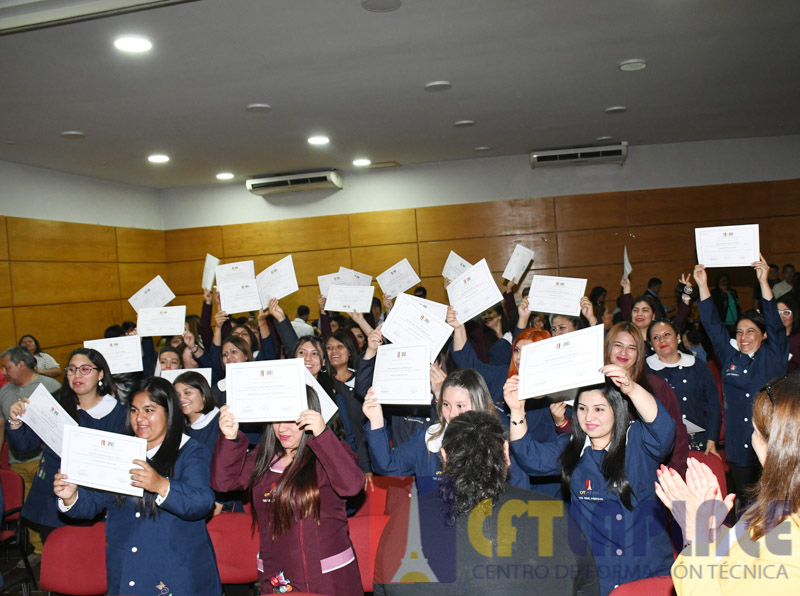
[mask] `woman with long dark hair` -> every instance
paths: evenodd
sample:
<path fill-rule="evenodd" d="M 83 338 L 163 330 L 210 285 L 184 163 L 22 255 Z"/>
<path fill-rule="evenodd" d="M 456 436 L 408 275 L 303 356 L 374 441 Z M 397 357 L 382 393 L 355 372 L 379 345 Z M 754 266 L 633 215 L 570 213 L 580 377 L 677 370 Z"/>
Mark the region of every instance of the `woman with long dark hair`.
<path fill-rule="evenodd" d="M 673 560 L 673 550 L 667 533 L 663 510 L 655 497 L 654 485 L 657 467 L 670 453 L 674 438 L 675 423 L 662 404 L 633 379 L 628 370 L 616 365 L 606 365 L 601 371 L 608 377 L 604 383 L 580 389 L 575 404 L 575 418 L 570 435 L 563 435 L 551 443 L 538 443 L 527 433 L 522 436 L 511 427 L 511 450 L 525 471 L 533 475 L 561 473 L 563 493 L 570 502 L 570 513 L 581 527 L 588 540 L 597 565 L 602 594 L 608 594 L 619 584 L 668 573 Z M 519 378 L 514 376 L 505 384 L 505 398 L 510 407 L 517 402 Z M 628 412 L 628 401 L 636 408 L 637 420 L 631 421 Z"/>
<path fill-rule="evenodd" d="M 220 417 L 220 433 L 213 456 L 212 486 L 217 490 L 226 491 L 246 489 L 252 494 L 253 512 L 260 534 L 260 575 L 261 593 L 272 592 L 271 578 L 282 573 L 294 590 L 323 593 L 335 596 L 349 596 L 362 591 L 360 573 L 348 532 L 344 498 L 356 495 L 363 489 L 365 479 L 356 462 L 355 454 L 326 427 L 316 394 L 307 388 L 307 408 L 296 421 L 277 422 L 267 425 L 257 449 L 247 453 L 247 443 L 229 406 L 222 407 Z"/>
<path fill-rule="evenodd" d="M 107 510 L 106 535 L 107 582 L 109 594 L 152 594 L 159 589 L 164 594 L 189 594 L 219 596 L 221 588 L 213 547 L 206 528 L 205 517 L 213 508 L 214 494 L 209 485 L 210 454 L 204 446 L 183 434 L 184 418 L 177 395 L 171 383 L 159 377 L 141 379 L 134 389 L 125 431 L 147 440 L 147 460 L 133 460 L 131 485 L 144 489 L 143 497 L 123 496 L 70 484 L 67 474 L 55 474 L 54 491 L 59 500 L 59 509 L 74 519 L 90 519 Z"/>
<path fill-rule="evenodd" d="M 219 431 L 218 421 L 219 411 L 210 387 L 206 379 L 202 374 L 192 371 L 186 371 L 174 379 L 173 384 L 178 395 L 183 414 L 186 418 L 186 434 L 205 445 L 212 451 Z"/>
<path fill-rule="evenodd" d="M 794 293 L 786 293 L 777 300 L 777 307 L 780 319 L 786 330 L 786 336 L 789 343 L 789 352 L 790 356 L 787 371 L 790 373 L 796 370 L 800 369 L 800 309 L 797 302 L 794 297 Z"/>
<path fill-rule="evenodd" d="M 55 397 L 73 420 L 83 427 L 112 432 L 123 432 L 127 410 L 118 402 L 114 382 L 107 363 L 101 353 L 93 349 L 79 348 L 71 353 L 68 365 L 65 369 L 66 381 Z M 39 470 L 34 478 L 29 495 L 23 507 L 22 516 L 37 530 L 44 540 L 55 528 L 64 525 L 64 519 L 59 515 L 52 489 L 52 481 L 60 466 L 60 457 L 45 444 L 39 466 Z M 27 399 L 11 406 L 8 438 L 15 451 L 26 452 L 36 448 L 41 444 L 41 439 L 18 417 L 25 412 Z"/>

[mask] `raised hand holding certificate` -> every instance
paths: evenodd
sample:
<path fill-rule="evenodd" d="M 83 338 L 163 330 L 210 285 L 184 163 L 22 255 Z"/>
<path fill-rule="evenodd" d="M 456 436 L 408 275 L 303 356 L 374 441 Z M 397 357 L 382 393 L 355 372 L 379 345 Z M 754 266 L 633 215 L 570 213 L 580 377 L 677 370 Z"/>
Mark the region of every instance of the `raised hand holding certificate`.
<path fill-rule="evenodd" d="M 373 378 L 373 385 L 378 402 L 382 404 L 429 404 L 431 400 L 430 381 L 430 349 L 425 345 L 408 346 L 395 344 L 390 344 L 378 347 Z"/>
<path fill-rule="evenodd" d="M 458 254 L 451 250 L 443 267 L 442 276 L 447 279 L 452 280 L 456 279 L 458 277 L 472 266 L 471 264 L 459 256 Z"/>
<path fill-rule="evenodd" d="M 19 417 L 60 457 L 63 440 L 63 432 L 64 426 L 69 425 L 77 426 L 77 422 L 70 416 L 45 388 L 43 384 L 39 384 L 29 398 L 24 414 Z"/>
<path fill-rule="evenodd" d="M 354 286 L 358 285 L 355 280 L 352 270 L 346 269 L 340 269 L 340 272 L 318 276 L 318 284 L 322 295 L 326 297 L 328 296 L 330 286 L 335 285 L 343 285 Z"/>
<path fill-rule="evenodd" d="M 604 330 L 602 324 L 525 345 L 522 349 L 519 372 L 520 380 L 518 396 L 520 400 L 535 397 L 540 397 L 565 390 L 604 382 L 604 376 L 600 371 L 604 364 L 604 354 L 603 350 Z"/>
<path fill-rule="evenodd" d="M 487 260 L 483 259 L 450 283 L 446 288 L 451 306 L 455 309 L 458 321 L 463 324 L 470 319 L 503 300 L 486 262 Z"/>
<path fill-rule="evenodd" d="M 354 281 L 354 285 L 361 286 L 367 286 L 371 285 L 372 281 L 372 276 L 368 275 L 340 266 L 339 273 L 348 272 L 353 276 Z"/>
<path fill-rule="evenodd" d="M 376 277 L 377 281 L 381 289 L 383 294 L 392 297 L 396 297 L 419 283 L 420 279 L 407 259 L 405 258 Z"/>
<path fill-rule="evenodd" d="M 156 308 L 145 308 L 140 310 L 137 314 L 137 332 L 140 337 L 146 337 L 172 335 L 183 335 L 186 316 L 186 305 L 181 306 Z"/>
<path fill-rule="evenodd" d="M 306 391 L 305 368 L 303 359 L 292 359 L 228 364 L 226 368 L 226 390 L 227 404 L 231 406 L 237 422 L 276 422 L 297 420 L 303 410 L 308 409 Z"/>
<path fill-rule="evenodd" d="M 159 308 L 166 305 L 175 298 L 175 294 L 169 288 L 159 274 L 128 299 L 129 302 L 137 314 L 141 308 Z"/>
<path fill-rule="evenodd" d="M 261 272 L 256 278 L 258 291 L 260 296 L 262 308 L 266 308 L 272 298 L 281 299 L 299 290 L 299 288 L 293 263 L 292 256 L 288 256 L 278 261 Z"/>
<path fill-rule="evenodd" d="M 94 349 L 101 353 L 108 364 L 111 374 L 118 374 L 132 372 L 138 372 L 143 370 L 141 346 L 141 338 L 137 335 L 134 336 L 123 336 L 114 338 L 91 340 L 84 341 L 84 348 Z"/>
<path fill-rule="evenodd" d="M 68 481 L 78 485 L 107 491 L 141 497 L 144 492 L 142 488 L 132 486 L 130 470 L 135 467 L 133 459 L 146 460 L 147 441 L 142 438 L 75 426 L 68 425 L 64 427 L 61 461 L 61 471 L 68 475 Z"/>
<path fill-rule="evenodd" d="M 220 263 L 221 260 L 207 253 L 205 260 L 202 281 L 202 288 L 210 292 L 213 288 L 215 277 L 216 268 Z"/>
<path fill-rule="evenodd" d="M 748 267 L 760 259 L 759 232 L 759 224 L 749 224 L 747 225 L 727 226 L 700 228 L 695 228 L 696 246 L 698 263 L 710 267 Z"/>
<path fill-rule="evenodd" d="M 580 312 L 580 299 L 584 296 L 587 279 L 548 276 L 544 275 L 534 275 L 529 294 L 529 310 L 533 311 L 572 316 L 578 316 Z"/>
<path fill-rule="evenodd" d="M 332 312 L 356 312 L 365 313 L 370 312 L 371 308 L 374 291 L 374 286 L 355 286 L 333 285 L 329 288 L 324 310 Z"/>
<path fill-rule="evenodd" d="M 256 280 L 254 279 L 247 282 L 239 282 L 221 285 L 217 286 L 220 293 L 220 306 L 222 310 L 228 313 L 235 313 L 255 311 L 261 309 L 261 301 Z"/>
<path fill-rule="evenodd" d="M 513 252 L 502 275 L 503 279 L 512 280 L 518 283 L 528 266 L 532 261 L 534 257 L 534 251 L 525 247 L 520 244 L 516 244 Z"/>
<path fill-rule="evenodd" d="M 404 294 L 400 294 L 381 329 L 383 335 L 395 345 L 426 345 L 430 353 L 431 362 L 436 358 L 447 340 L 453 332 L 453 327 L 438 317 L 436 313 L 428 310 L 414 299 L 415 297 Z"/>
<path fill-rule="evenodd" d="M 253 281 L 255 279 L 254 262 L 250 260 L 246 261 L 225 264 L 217 266 L 215 271 L 216 279 L 217 286 L 236 283 Z"/>

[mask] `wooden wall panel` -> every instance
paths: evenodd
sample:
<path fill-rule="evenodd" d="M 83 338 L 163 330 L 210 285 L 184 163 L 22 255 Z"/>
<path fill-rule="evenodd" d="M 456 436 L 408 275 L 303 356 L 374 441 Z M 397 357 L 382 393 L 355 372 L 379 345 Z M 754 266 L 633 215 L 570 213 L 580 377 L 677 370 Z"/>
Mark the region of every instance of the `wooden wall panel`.
<path fill-rule="evenodd" d="M 772 261 L 771 254 L 776 254 L 797 251 L 800 247 L 800 216 L 773 217 L 770 223 L 770 234 L 765 234 L 760 229 L 760 238 L 763 248 L 766 244 L 767 248 L 761 251 L 768 250 L 769 252 L 764 254 L 768 261 Z"/>
<path fill-rule="evenodd" d="M 547 197 L 505 201 L 428 207 L 417 209 L 417 224 L 418 242 L 464 238 L 499 236 L 553 231 L 555 227 L 555 218 L 552 198 Z"/>
<path fill-rule="evenodd" d="M 120 317 L 119 321 L 115 321 L 114 324 L 119 324 L 125 321 L 137 322 L 137 313 L 130 304 L 127 299 L 122 299 L 118 301 L 119 307 Z"/>
<path fill-rule="evenodd" d="M 0 307 L 8 307 L 12 305 L 12 290 L 10 272 L 10 264 L 6 261 L 0 261 Z"/>
<path fill-rule="evenodd" d="M 281 306 L 290 320 L 296 319 L 298 306 L 302 304 L 309 307 L 310 311 L 310 316 L 309 320 L 313 320 L 319 317 L 319 307 L 318 303 L 319 289 L 315 284 L 314 286 L 301 286 L 298 292 L 286 297 L 280 301 Z M 380 290 L 376 285 L 375 295 L 379 295 Z"/>
<path fill-rule="evenodd" d="M 335 272 L 342 266 L 351 269 L 351 254 L 348 248 L 298 252 L 292 253 L 292 258 L 298 283 L 298 285 L 318 285 L 317 276 Z M 256 276 L 266 268 L 288 255 L 290 253 L 278 253 L 280 254 L 265 255 L 253 257 Z M 367 274 L 371 272 L 362 272 Z"/>
<path fill-rule="evenodd" d="M 724 217 L 748 220 L 769 215 L 769 190 L 766 182 L 755 183 L 633 191 L 627 193 L 627 204 L 628 226 L 649 225 L 655 223 L 708 222 L 709 226 Z"/>
<path fill-rule="evenodd" d="M 204 262 L 207 252 L 218 258 L 223 258 L 222 226 L 208 226 L 210 227 L 191 228 L 165 231 L 165 243 L 166 261 L 172 262 L 202 259 Z"/>
<path fill-rule="evenodd" d="M 352 268 L 358 271 L 375 277 L 394 265 L 405 257 L 419 276 L 419 261 L 416 244 L 396 244 L 371 247 L 355 247 L 351 249 L 352 261 Z M 377 296 L 380 292 L 379 287 L 376 291 Z"/>
<path fill-rule="evenodd" d="M 535 234 L 487 238 L 454 240 L 419 243 L 420 277 L 439 277 L 451 249 L 464 259 L 473 264 L 485 257 L 491 271 L 503 271 L 514 249 L 515 244 L 520 243 L 536 252 L 531 269 L 537 269 L 557 266 L 557 255 L 555 234 L 551 233 Z"/>
<path fill-rule="evenodd" d="M 40 262 L 17 262 L 11 261 L 11 277 L 14 295 L 14 306 L 20 306 L 67 303 L 117 299 L 119 295 L 119 283 L 117 265 L 113 263 L 66 263 Z"/>
<path fill-rule="evenodd" d="M 60 368 L 63 369 L 69 364 L 68 360 L 70 355 L 75 349 L 83 347 L 83 342 L 61 346 L 56 346 L 45 348 L 43 346 L 43 350 L 52 356 L 58 363 Z M 57 380 L 63 383 L 65 380 L 65 375 L 63 371 Z"/>
<path fill-rule="evenodd" d="M 0 260 L 7 260 L 9 256 L 8 253 L 8 244 L 7 227 L 6 216 L 0 216 Z"/>
<path fill-rule="evenodd" d="M 380 245 L 390 243 L 409 243 L 417 241 L 416 216 L 414 209 L 395 210 L 353 214 L 349 214 L 350 246 L 363 246 Z"/>
<path fill-rule="evenodd" d="M 119 263 L 118 267 L 119 273 L 119 293 L 115 297 L 127 300 L 129 298 L 157 275 L 165 276 L 166 272 L 166 266 L 162 263 Z M 178 293 L 172 288 L 173 293 Z"/>
<path fill-rule="evenodd" d="M 349 247 L 349 228 L 347 215 L 328 216 L 260 222 L 222 226 L 224 255 L 228 259 L 236 257 L 291 252 Z"/>
<path fill-rule="evenodd" d="M 195 261 L 185 261 L 170 263 L 166 263 L 164 269 L 162 276 L 170 288 L 176 295 L 202 292 L 202 278 L 205 260 L 197 260 Z"/>
<path fill-rule="evenodd" d="M 9 308 L 0 308 L 0 351 L 3 351 L 9 347 L 15 346 L 18 339 L 19 339 L 15 331 L 14 314 L 13 309 Z"/>
<path fill-rule="evenodd" d="M 119 262 L 155 262 L 162 263 L 166 261 L 165 236 L 164 230 L 154 230 L 131 228 L 116 228 L 117 252 L 117 258 Z"/>
<path fill-rule="evenodd" d="M 558 231 L 604 228 L 626 227 L 626 202 L 625 193 L 620 192 L 591 195 L 583 195 L 555 197 L 555 213 Z"/>
<path fill-rule="evenodd" d="M 102 338 L 105 329 L 110 325 L 119 324 L 122 320 L 119 300 L 99 302 L 84 302 L 73 304 L 20 307 L 14 308 L 14 317 L 16 329 L 21 330 L 20 334 L 29 333 L 35 335 L 42 346 L 54 346 L 81 343 L 85 340 Z"/>
<path fill-rule="evenodd" d="M 202 307 L 204 299 L 202 294 L 185 294 L 181 295 L 177 295 L 175 299 L 168 306 L 186 306 L 186 312 L 187 316 L 192 314 L 200 316 L 202 312 Z M 212 302 L 212 317 L 215 310 L 215 308 Z M 212 320 L 212 329 L 213 327 L 213 318 Z"/>
<path fill-rule="evenodd" d="M 773 181 L 768 183 L 770 196 L 770 214 L 774 216 L 791 215 L 795 215 L 800 214 L 800 178 L 795 180 Z"/>
<path fill-rule="evenodd" d="M 629 259 L 641 262 L 684 259 L 696 261 L 695 235 L 694 231 L 695 227 L 692 223 L 672 224 L 648 226 L 633 228 L 629 231 L 627 242 Z"/>
<path fill-rule="evenodd" d="M 29 261 L 110 262 L 117 261 L 115 227 L 23 218 L 7 217 L 10 260 Z"/>
<path fill-rule="evenodd" d="M 615 228 L 605 230 L 566 232 L 558 232 L 558 246 L 559 264 L 560 268 L 590 265 L 601 265 L 617 263 L 622 263 L 624 247 L 628 239 L 628 234 L 626 228 Z"/>

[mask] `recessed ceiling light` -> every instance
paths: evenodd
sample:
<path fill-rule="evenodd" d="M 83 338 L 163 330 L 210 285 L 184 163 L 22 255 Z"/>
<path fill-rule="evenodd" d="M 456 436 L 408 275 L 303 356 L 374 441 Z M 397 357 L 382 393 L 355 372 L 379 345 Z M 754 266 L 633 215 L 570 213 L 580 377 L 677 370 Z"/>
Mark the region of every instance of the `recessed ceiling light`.
<path fill-rule="evenodd" d="M 452 86 L 449 81 L 432 81 L 425 85 L 424 89 L 429 92 L 438 92 L 450 90 Z"/>
<path fill-rule="evenodd" d="M 474 151 L 478 152 L 482 152 L 489 151 L 493 148 L 490 146 L 479 146 L 474 148 Z"/>
<path fill-rule="evenodd" d="M 126 36 L 115 39 L 114 45 L 118 50 L 129 53 L 141 53 L 149 51 L 152 47 L 152 43 L 146 38 L 138 36 Z"/>
<path fill-rule="evenodd" d="M 169 156 L 162 154 L 155 154 L 148 156 L 148 162 L 159 164 L 169 162 L 170 160 Z"/>
<path fill-rule="evenodd" d="M 596 143 L 597 142 L 605 142 L 610 141 L 614 138 L 611 136 L 606 135 L 602 136 L 599 136 L 595 138 Z"/>
<path fill-rule="evenodd" d="M 356 159 L 352 162 L 354 166 L 363 167 L 371 165 L 371 160 L 364 158 L 358 158 L 360 159 Z"/>
<path fill-rule="evenodd" d="M 398 9 L 401 5 L 401 0 L 362 0 L 361 4 L 364 9 L 373 12 L 390 12 Z"/>
<path fill-rule="evenodd" d="M 85 138 L 85 133 L 81 131 L 73 130 L 67 130 L 69 131 L 64 131 L 59 135 L 63 138 L 73 140 L 79 140 Z"/>
<path fill-rule="evenodd" d="M 459 120 L 454 123 L 454 126 L 458 128 L 462 128 L 471 127 L 475 125 L 477 123 L 473 120 Z"/>
<path fill-rule="evenodd" d="M 638 58 L 621 61 L 618 66 L 621 71 L 628 72 L 632 72 L 642 70 L 646 68 L 647 64 L 645 60 Z"/>
<path fill-rule="evenodd" d="M 246 111 L 253 113 L 263 113 L 270 112 L 272 109 L 271 105 L 264 103 L 251 103 L 246 106 Z"/>
<path fill-rule="evenodd" d="M 223 172 L 216 174 L 216 178 L 220 180 L 229 180 L 234 178 L 234 174 L 229 172 Z"/>
<path fill-rule="evenodd" d="M 610 107 L 609 107 L 604 110 L 606 114 L 619 114 L 623 113 L 627 111 L 627 107 L 625 106 L 612 106 Z"/>
<path fill-rule="evenodd" d="M 314 145 L 325 145 L 329 143 L 329 137 L 320 135 L 318 136 L 312 136 L 308 138 L 308 143 Z"/>

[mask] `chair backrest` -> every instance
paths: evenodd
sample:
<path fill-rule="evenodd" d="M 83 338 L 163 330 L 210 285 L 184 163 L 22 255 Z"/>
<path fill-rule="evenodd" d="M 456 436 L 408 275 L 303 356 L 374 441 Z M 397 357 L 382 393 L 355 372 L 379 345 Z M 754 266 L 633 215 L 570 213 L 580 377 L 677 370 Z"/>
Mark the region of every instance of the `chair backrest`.
<path fill-rule="evenodd" d="M 391 516 L 385 515 L 365 515 L 348 518 L 350 536 L 358 563 L 362 581 L 363 590 L 370 593 L 373 589 L 373 580 L 375 560 L 382 533 Z"/>
<path fill-rule="evenodd" d="M 620 585 L 611 591 L 610 596 L 640 596 L 644 594 L 648 596 L 674 596 L 675 592 L 671 576 L 658 576 L 635 581 Z"/>
<path fill-rule="evenodd" d="M 24 480 L 14 471 L 0 469 L 0 487 L 2 490 L 3 503 L 4 511 L 10 511 L 15 510 L 17 511 L 5 518 L 4 521 L 13 521 L 19 518 L 19 511 L 23 505 L 24 485 Z"/>
<path fill-rule="evenodd" d="M 382 515 L 386 514 L 386 507 L 387 495 L 389 488 L 394 486 L 401 487 L 409 487 L 413 481 L 414 476 L 373 476 L 373 490 L 366 490 L 366 497 L 364 502 L 356 513 L 355 516 L 374 515 Z"/>
<path fill-rule="evenodd" d="M 0 469 L 8 470 L 10 469 L 9 462 L 9 450 L 8 441 L 4 441 L 2 445 L 2 449 L 0 451 Z"/>
<path fill-rule="evenodd" d="M 724 499 L 727 495 L 727 483 L 724 465 L 721 459 L 711 454 L 707 455 L 707 457 L 703 451 L 693 451 L 689 450 L 688 456 L 693 458 L 700 462 L 705 464 L 712 470 L 718 481 L 720 488 L 720 497 Z"/>
<path fill-rule="evenodd" d="M 259 549 L 259 535 L 257 530 L 252 529 L 252 518 L 248 513 L 222 513 L 214 517 L 208 522 L 207 527 L 215 551 L 220 578 L 223 584 L 242 584 L 258 581 L 257 557 Z"/>
<path fill-rule="evenodd" d="M 49 535 L 43 546 L 40 577 L 41 590 L 79 596 L 89 596 L 106 593 L 107 587 L 105 522 L 99 522 L 89 526 L 63 526 L 56 529 Z"/>

